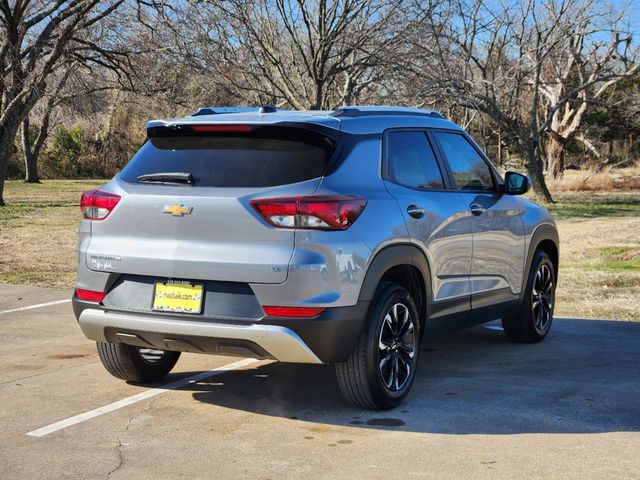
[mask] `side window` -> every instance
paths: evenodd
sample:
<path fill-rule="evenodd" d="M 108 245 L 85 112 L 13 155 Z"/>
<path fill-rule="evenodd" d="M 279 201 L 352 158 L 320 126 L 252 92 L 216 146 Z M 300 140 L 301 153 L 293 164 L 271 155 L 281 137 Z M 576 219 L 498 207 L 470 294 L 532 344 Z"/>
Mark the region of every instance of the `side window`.
<path fill-rule="evenodd" d="M 461 135 L 456 133 L 438 132 L 434 132 L 452 172 L 454 179 L 456 188 L 460 190 L 494 190 L 494 185 L 490 168 L 471 144 Z"/>
<path fill-rule="evenodd" d="M 411 188 L 424 189 L 443 189 L 444 185 L 442 176 L 433 150 L 425 133 L 418 131 L 392 131 L 387 134 L 387 158 L 389 179 L 394 182 Z"/>

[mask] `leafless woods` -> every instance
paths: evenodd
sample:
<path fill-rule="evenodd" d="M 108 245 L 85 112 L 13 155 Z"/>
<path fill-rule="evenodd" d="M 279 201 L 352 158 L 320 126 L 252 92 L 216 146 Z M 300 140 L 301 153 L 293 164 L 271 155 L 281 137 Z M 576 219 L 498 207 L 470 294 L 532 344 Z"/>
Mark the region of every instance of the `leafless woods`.
<path fill-rule="evenodd" d="M 578 144 L 601 164 L 611 161 L 611 152 L 603 149 L 612 138 L 622 138 L 635 149 L 640 128 L 638 39 L 630 5 L 583 0 L 524 0 L 518 1 L 472 0 L 264 0 L 248 1 L 74 0 L 68 1 L 0 0 L 0 205 L 4 178 L 19 172 L 29 182 L 39 181 L 39 164 L 58 175 L 106 174 L 124 163 L 140 140 L 141 123 L 154 116 L 182 115 L 202 105 L 273 103 L 283 108 L 326 109 L 345 104 L 400 104 L 436 108 L 480 134 L 483 143 L 498 159 L 525 168 L 532 177 L 540 200 L 552 200 L 544 175 L 562 176 L 568 153 Z"/>

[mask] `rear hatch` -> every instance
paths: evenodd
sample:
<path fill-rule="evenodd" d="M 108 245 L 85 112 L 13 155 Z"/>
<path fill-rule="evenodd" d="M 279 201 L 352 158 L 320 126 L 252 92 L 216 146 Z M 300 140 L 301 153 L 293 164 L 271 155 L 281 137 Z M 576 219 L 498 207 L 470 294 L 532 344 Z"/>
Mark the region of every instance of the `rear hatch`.
<path fill-rule="evenodd" d="M 91 270 L 179 279 L 263 283 L 281 283 L 286 281 L 288 265 L 294 249 L 294 230 L 274 228 L 266 223 L 248 204 L 254 198 L 309 195 L 317 189 L 334 149 L 334 142 L 329 136 L 300 127 L 229 125 L 193 125 L 185 127 L 172 126 L 150 129 L 151 136 L 120 174 L 103 189 L 122 197 L 104 220 L 92 221 L 91 240 L 86 253 L 86 264 Z"/>

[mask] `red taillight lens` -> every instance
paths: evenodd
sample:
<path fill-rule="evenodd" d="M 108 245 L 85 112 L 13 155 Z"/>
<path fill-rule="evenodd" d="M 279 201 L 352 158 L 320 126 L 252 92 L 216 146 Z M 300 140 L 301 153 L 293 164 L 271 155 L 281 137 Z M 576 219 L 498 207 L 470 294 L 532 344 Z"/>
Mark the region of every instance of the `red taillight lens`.
<path fill-rule="evenodd" d="M 194 125 L 190 127 L 195 131 L 201 133 L 216 132 L 250 132 L 257 127 L 253 125 Z"/>
<path fill-rule="evenodd" d="M 87 301 L 96 302 L 101 302 L 105 297 L 107 293 L 87 290 L 81 289 L 76 289 L 75 294 L 78 299 Z"/>
<path fill-rule="evenodd" d="M 288 317 L 307 318 L 316 317 L 325 310 L 325 308 L 309 307 L 293 307 L 271 306 L 263 306 L 266 315 L 277 317 Z"/>
<path fill-rule="evenodd" d="M 105 219 L 118 203 L 121 198 L 119 195 L 97 189 L 83 193 L 81 198 L 80 207 L 85 219 L 92 220 L 101 220 Z"/>
<path fill-rule="evenodd" d="M 250 204 L 269 224 L 282 228 L 318 229 L 325 230 L 345 230 L 351 226 L 360 215 L 368 202 L 363 198 L 356 196 L 327 195 L 321 196 L 287 197 L 251 200 Z"/>

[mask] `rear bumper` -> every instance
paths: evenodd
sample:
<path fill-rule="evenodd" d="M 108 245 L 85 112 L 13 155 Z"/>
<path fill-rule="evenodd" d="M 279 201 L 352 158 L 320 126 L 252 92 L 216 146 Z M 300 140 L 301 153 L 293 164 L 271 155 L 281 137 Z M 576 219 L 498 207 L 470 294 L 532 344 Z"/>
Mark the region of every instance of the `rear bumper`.
<path fill-rule="evenodd" d="M 318 317 L 309 319 L 265 317 L 258 321 L 220 321 L 136 312 L 111 311 L 97 304 L 81 301 L 73 297 L 74 310 L 83 333 L 91 340 L 106 342 L 120 342 L 145 347 L 151 347 L 170 350 L 275 359 L 283 362 L 300 363 L 332 363 L 346 361 L 358 340 L 368 307 L 368 302 L 359 302 L 356 306 L 329 308 Z"/>
<path fill-rule="evenodd" d="M 123 313 L 106 312 L 98 309 L 85 309 L 80 315 L 78 321 L 83 332 L 89 339 L 102 342 L 115 341 L 172 350 L 198 351 L 204 353 L 231 354 L 264 358 L 273 358 L 284 362 L 307 363 L 323 363 L 319 359 L 294 331 L 285 327 L 273 325 L 261 325 L 257 324 L 239 325 L 182 320 L 178 321 L 146 315 L 138 315 Z"/>

